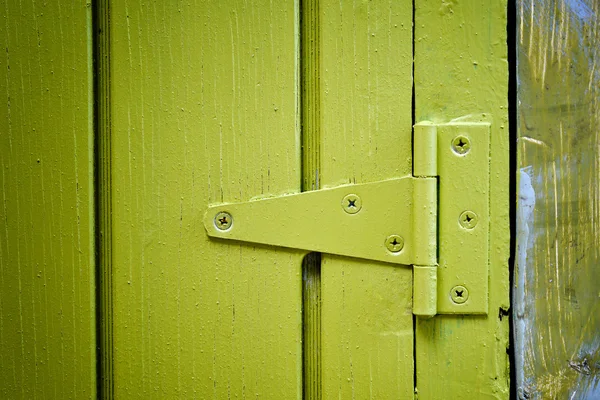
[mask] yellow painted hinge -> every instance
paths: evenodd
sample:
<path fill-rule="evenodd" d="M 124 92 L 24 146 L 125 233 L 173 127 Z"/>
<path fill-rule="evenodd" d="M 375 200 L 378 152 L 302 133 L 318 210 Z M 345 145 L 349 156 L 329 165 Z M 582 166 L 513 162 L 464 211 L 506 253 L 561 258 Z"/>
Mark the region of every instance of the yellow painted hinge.
<path fill-rule="evenodd" d="M 413 314 L 421 316 L 432 316 L 440 313 L 487 314 L 487 296 L 489 216 L 489 137 L 490 127 L 488 123 L 463 123 L 433 124 L 424 122 L 414 126 L 413 175 L 371 183 L 349 185 L 238 203 L 209 206 L 204 218 L 205 231 L 212 237 L 320 252 L 413 266 Z"/>
<path fill-rule="evenodd" d="M 437 205 L 437 179 L 434 187 L 424 187 L 420 190 L 421 196 L 414 198 L 414 208 L 419 215 L 415 222 L 415 230 L 427 230 L 427 236 L 430 242 L 420 243 L 423 252 L 429 249 L 430 253 L 426 258 L 415 260 L 413 268 L 413 314 L 420 316 L 433 316 L 437 314 Z M 413 151 L 413 175 L 423 181 L 437 178 L 437 130 L 435 125 L 424 123 L 414 126 Z"/>

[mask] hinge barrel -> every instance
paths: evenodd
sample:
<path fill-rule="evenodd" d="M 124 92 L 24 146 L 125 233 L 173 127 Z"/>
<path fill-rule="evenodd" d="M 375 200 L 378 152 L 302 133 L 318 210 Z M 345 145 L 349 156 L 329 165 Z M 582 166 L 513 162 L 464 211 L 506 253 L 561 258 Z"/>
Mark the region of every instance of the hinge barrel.
<path fill-rule="evenodd" d="M 413 167 L 413 174 L 416 178 L 413 193 L 413 229 L 415 240 L 415 250 L 413 272 L 413 314 L 420 316 L 430 317 L 437 314 L 437 230 L 438 226 L 437 219 L 438 208 L 437 181 L 437 129 L 435 125 L 428 123 L 422 123 L 414 126 Z"/>
<path fill-rule="evenodd" d="M 413 314 L 418 316 L 429 317 L 435 316 L 437 312 L 437 266 L 421 266 L 415 265 L 413 268 Z"/>
<path fill-rule="evenodd" d="M 420 265 L 436 265 L 437 259 L 437 178 L 420 178 L 414 180 L 413 187 L 413 227 L 414 247 L 413 264 Z"/>
<path fill-rule="evenodd" d="M 413 154 L 413 175 L 416 177 L 433 177 L 438 175 L 437 168 L 437 126 L 428 122 L 424 122 L 414 125 Z"/>

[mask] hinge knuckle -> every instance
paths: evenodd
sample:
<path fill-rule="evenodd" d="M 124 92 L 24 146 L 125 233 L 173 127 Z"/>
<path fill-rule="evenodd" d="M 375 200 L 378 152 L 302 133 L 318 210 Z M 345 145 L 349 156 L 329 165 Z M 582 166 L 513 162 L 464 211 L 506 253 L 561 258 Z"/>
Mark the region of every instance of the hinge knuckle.
<path fill-rule="evenodd" d="M 436 178 L 423 178 L 414 180 L 413 193 L 413 222 L 414 254 L 413 263 L 420 265 L 435 265 L 437 254 L 437 185 Z"/>
<path fill-rule="evenodd" d="M 413 157 L 413 174 L 415 178 L 413 192 L 413 234 L 415 247 L 413 273 L 413 315 L 425 317 L 431 317 L 437 314 L 437 227 L 437 214 L 438 210 L 437 181 L 438 170 L 437 161 L 437 126 L 428 122 L 422 122 L 414 126 Z"/>
<path fill-rule="evenodd" d="M 413 175 L 416 177 L 430 177 L 438 175 L 437 166 L 437 126 L 427 122 L 422 122 L 414 126 L 413 164 Z"/>
<path fill-rule="evenodd" d="M 437 266 L 423 266 L 415 265 L 413 268 L 413 314 L 418 316 L 431 317 L 437 314 Z"/>

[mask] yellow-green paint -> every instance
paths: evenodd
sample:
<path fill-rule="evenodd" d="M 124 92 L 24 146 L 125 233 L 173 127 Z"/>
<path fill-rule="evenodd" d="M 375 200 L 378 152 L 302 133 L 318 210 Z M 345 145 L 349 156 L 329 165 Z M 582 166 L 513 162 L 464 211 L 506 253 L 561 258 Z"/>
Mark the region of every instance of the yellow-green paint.
<path fill-rule="evenodd" d="M 439 208 L 438 289 L 438 313 L 477 314 L 498 314 L 489 308 L 489 279 L 490 211 L 499 199 L 490 192 L 490 163 L 497 158 L 506 156 L 498 146 L 490 146 L 490 135 L 494 127 L 488 123 L 474 123 L 454 122 L 438 126 L 438 141 Z M 470 293 L 465 302 L 457 303 L 452 300 L 454 286 L 464 286 Z M 463 138 L 470 143 L 467 153 L 457 153 L 456 138 Z M 461 215 L 466 212 L 472 213 L 475 223 L 465 226 L 461 221 Z"/>
<path fill-rule="evenodd" d="M 344 186 L 245 202 L 210 206 L 204 216 L 204 226 L 211 237 L 321 252 L 405 265 L 426 262 L 435 263 L 436 249 L 436 229 L 435 210 L 437 206 L 436 178 L 415 178 L 410 176 L 383 181 Z M 403 237 L 404 247 L 398 252 L 390 252 L 385 245 L 386 238 L 394 233 Z M 361 202 L 360 212 L 349 214 L 342 200 L 349 194 L 355 195 Z M 232 225 L 223 231 L 215 217 L 221 213 L 229 213 L 232 217 Z M 349 236 L 357 239 L 348 241 L 338 239 L 343 236 Z"/>
<path fill-rule="evenodd" d="M 413 314 L 427 316 L 439 313 L 462 314 L 488 314 L 489 204 L 496 200 L 490 198 L 490 158 L 495 157 L 496 149 L 490 149 L 490 124 L 483 122 L 474 123 L 454 122 L 440 125 L 420 124 L 415 126 L 416 141 L 413 148 L 417 164 L 413 168 L 419 176 L 410 176 L 371 183 L 346 185 L 313 191 L 234 203 L 228 203 L 210 206 L 204 216 L 204 225 L 208 235 L 216 238 L 320 252 L 389 263 L 418 266 L 420 276 L 415 276 L 413 292 L 420 296 L 413 298 Z M 455 286 L 469 288 L 470 295 L 461 302 L 453 301 L 450 294 Z M 385 245 L 387 238 L 396 237 L 403 245 L 395 250 Z M 468 147 L 463 154 L 455 146 L 456 138 L 461 138 Z M 472 223 L 468 225 L 460 221 L 460 216 L 467 212 L 472 215 Z M 439 280 L 435 267 L 440 264 Z M 353 207 L 349 208 L 349 199 L 353 199 Z M 354 240 L 339 240 L 347 236 Z"/>
<path fill-rule="evenodd" d="M 437 313 L 437 305 L 438 301 L 437 290 L 438 282 L 437 273 L 438 265 L 428 266 L 415 265 L 413 268 L 413 309 L 412 311 L 414 315 L 425 317 L 434 317 Z"/>
<path fill-rule="evenodd" d="M 256 197 L 298 192 L 301 188 L 299 155 L 297 5 L 293 2 L 218 5 L 215 1 L 204 8 L 134 3 L 111 8 L 113 169 L 113 192 L 114 350 L 115 392 L 117 396 L 153 396 L 186 395 L 225 397 L 229 394 L 277 398 L 301 397 L 300 252 L 209 240 L 202 225 L 202 213 L 209 203 L 246 201 Z M 323 20 L 332 21 L 321 26 L 321 52 L 338 55 L 321 60 L 321 127 L 322 170 L 318 176 L 322 185 L 381 180 L 411 174 L 411 4 L 342 4 L 330 2 L 320 4 Z M 411 269 L 327 256 L 323 257 L 322 322 L 323 399 L 336 395 L 411 397 L 413 392 Z"/>
<path fill-rule="evenodd" d="M 433 184 L 415 185 L 412 202 L 414 207 L 413 228 L 415 238 L 420 238 L 415 241 L 416 250 L 415 254 L 421 255 L 413 260 L 413 314 L 424 317 L 431 317 L 437 314 L 438 306 L 438 280 L 437 276 L 438 262 L 438 182 L 437 178 L 438 172 L 438 136 L 437 127 L 433 124 L 425 122 L 413 126 L 413 176 L 418 177 L 428 177 L 427 181 L 433 181 Z"/>
<path fill-rule="evenodd" d="M 414 175 L 437 177 L 435 186 L 423 186 L 425 190 L 414 190 L 414 230 L 416 238 L 429 237 L 433 243 L 418 238 L 416 245 L 421 248 L 416 253 L 427 254 L 424 249 L 429 249 L 429 258 L 416 260 L 413 292 L 421 297 L 413 300 L 415 315 L 430 316 L 437 314 L 488 314 L 488 285 L 489 204 L 496 200 L 490 196 L 490 159 L 495 157 L 496 149 L 490 147 L 490 124 L 486 122 L 467 122 L 457 121 L 444 124 L 434 124 L 430 122 L 420 122 L 414 126 Z M 454 301 L 451 294 L 455 286 L 470 287 L 470 295 L 461 302 Z M 432 286 L 438 291 L 435 296 L 430 296 L 423 285 L 427 276 L 433 276 L 438 283 Z M 473 214 L 473 224 L 468 226 L 460 222 L 460 216 L 466 212 Z M 466 147 L 463 153 L 456 147 L 457 137 Z M 420 235 L 418 231 L 431 231 L 428 235 Z M 421 309 L 426 304 L 431 304 L 426 311 Z M 438 265 L 438 270 L 431 269 Z"/>
<path fill-rule="evenodd" d="M 111 72 L 110 55 L 111 51 L 110 28 L 110 0 L 97 0 L 94 5 L 95 41 L 95 84 L 96 147 L 97 161 L 96 166 L 97 192 L 96 201 L 97 244 L 98 248 L 97 269 L 97 305 L 98 311 L 96 315 L 98 328 L 97 352 L 99 373 L 97 377 L 100 381 L 98 385 L 99 397 L 106 400 L 114 399 L 113 358 L 113 290 L 112 251 L 112 203 L 113 197 L 111 114 Z"/>
<path fill-rule="evenodd" d="M 321 0 L 300 0 L 300 19 L 301 23 L 300 36 L 300 46 L 299 63 L 301 68 L 299 72 L 300 84 L 299 93 L 301 109 L 300 113 L 302 153 L 302 190 L 307 191 L 319 189 L 320 185 L 319 173 L 322 165 L 320 148 L 322 131 L 321 126 L 321 25 Z"/>
<path fill-rule="evenodd" d="M 365 183 L 410 175 L 412 171 L 411 120 L 412 86 L 412 3 L 403 1 L 344 1 L 322 0 L 320 4 L 321 16 L 321 115 L 321 160 L 320 183 L 322 187 L 331 187 L 349 183 Z M 413 351 L 412 268 L 329 255 L 322 255 L 322 370 L 323 398 L 411 398 L 413 394 Z M 345 235 L 341 240 L 357 240 Z"/>
<path fill-rule="evenodd" d="M 0 117 L 0 399 L 96 399 L 95 312 L 95 280 L 93 160 L 93 111 L 91 6 L 85 1 L 62 2 L 4 1 L 0 7 L 2 26 L 0 30 L 0 92 L 3 98 Z"/>
<path fill-rule="evenodd" d="M 321 168 L 321 158 L 320 145 L 321 137 L 320 110 L 321 106 L 320 99 L 321 90 L 320 85 L 320 0 L 300 0 L 299 5 L 300 33 L 299 74 L 299 83 L 301 137 L 302 191 L 309 191 L 319 189 L 319 172 Z M 302 273 L 302 308 L 303 400 L 320 400 L 322 391 L 321 331 L 321 257 L 319 253 L 311 253 L 303 258 Z M 296 226 L 291 229 L 296 230 Z"/>
<path fill-rule="evenodd" d="M 208 238 L 202 219 L 207 206 L 298 193 L 304 190 L 391 180 L 412 175 L 413 6 L 412 2 L 333 2 L 265 1 L 209 1 L 198 4 L 134 0 L 97 3 L 97 121 L 99 242 L 101 387 L 105 398 L 303 398 L 413 398 L 416 387 L 419 399 L 508 397 L 508 321 L 495 311 L 508 308 L 508 179 L 506 81 L 505 2 L 491 5 L 415 2 L 415 120 L 491 122 L 491 176 L 488 316 L 441 316 L 413 321 L 413 271 L 409 266 L 322 254 L 320 282 L 311 325 L 303 327 L 302 265 L 305 252 Z M 91 4 L 40 4 L 4 4 L 2 87 L 7 99 L 0 132 L 2 195 L 0 241 L 0 344 L 1 397 L 5 398 L 85 398 L 96 397 L 94 243 L 92 32 Z M 305 64 L 300 38 L 313 40 L 311 64 Z M 417 282 L 444 275 L 432 265 L 426 265 Z M 301 12 L 314 16 L 314 23 L 301 33 Z M 320 379 L 308 394 L 306 376 Z M 302 340 L 314 332 L 313 345 L 303 346 Z M 428 313 L 435 301 L 425 293 Z M 358 240 L 349 234 L 339 240 Z"/>
<path fill-rule="evenodd" d="M 506 39 L 507 5 L 505 1 L 483 3 L 473 0 L 462 2 L 435 2 L 424 0 L 415 1 L 415 115 L 417 122 L 426 120 L 438 123 L 458 119 L 466 121 L 487 121 L 491 123 L 491 145 L 495 152 L 490 159 L 490 197 L 494 201 L 490 204 L 489 287 L 489 312 L 487 316 L 465 316 L 439 315 L 430 319 L 416 319 L 416 384 L 419 399 L 484 398 L 505 399 L 509 397 L 509 362 L 506 350 L 509 343 L 509 320 L 498 312 L 509 308 L 509 295 L 508 263 L 509 255 L 509 208 L 508 97 L 508 71 Z"/>
<path fill-rule="evenodd" d="M 201 221 L 208 203 L 241 201 L 260 196 L 299 192 L 301 187 L 298 87 L 298 4 L 293 1 L 239 1 L 210 1 L 199 4 L 158 1 L 112 2 L 110 8 L 113 202 L 112 207 L 114 389 L 116 398 L 207 398 L 250 397 L 282 399 L 301 398 L 302 387 L 301 265 L 303 255 L 297 251 L 210 240 Z"/>
<path fill-rule="evenodd" d="M 303 399 L 308 400 L 316 400 L 321 399 L 322 387 L 322 377 L 321 346 L 322 339 L 321 334 L 321 253 L 310 253 L 303 259 L 303 268 L 302 283 L 303 287 L 302 302 L 302 325 L 303 333 L 302 337 L 303 347 Z"/>
<path fill-rule="evenodd" d="M 437 176 L 438 172 L 437 161 L 438 146 L 437 144 L 438 134 L 436 125 L 427 121 L 423 121 L 414 125 L 413 128 L 414 134 L 412 139 L 413 143 L 413 175 L 417 177 L 424 176 Z"/>
<path fill-rule="evenodd" d="M 599 208 L 600 192 L 599 157 L 600 89 L 600 3 L 594 0 L 553 2 L 544 0 L 533 3 L 519 0 L 517 4 L 518 146 L 518 166 L 519 170 L 516 268 L 514 277 L 515 353 L 518 391 L 521 398 L 540 399 L 552 398 L 596 399 L 600 397 L 598 378 L 600 371 L 600 293 L 597 285 L 600 280 Z"/>

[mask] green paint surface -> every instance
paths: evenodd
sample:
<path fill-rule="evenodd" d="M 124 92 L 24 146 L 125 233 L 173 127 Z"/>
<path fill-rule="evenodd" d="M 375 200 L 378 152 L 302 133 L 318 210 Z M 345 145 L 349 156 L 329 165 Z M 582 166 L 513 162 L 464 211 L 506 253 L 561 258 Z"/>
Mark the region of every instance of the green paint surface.
<path fill-rule="evenodd" d="M 0 116 L 0 399 L 83 399 L 96 397 L 95 342 L 93 160 L 91 9 L 84 1 L 44 3 L 5 1 L 0 8 L 2 24 L 0 31 L 0 91 L 3 97 Z"/>
<path fill-rule="evenodd" d="M 412 171 L 411 121 L 412 65 L 412 6 L 410 2 L 359 1 L 321 1 L 321 114 L 321 186 L 330 187 L 348 183 L 364 183 L 409 175 Z M 411 398 L 413 393 L 412 268 L 328 255 L 322 255 L 322 362 L 323 398 Z M 357 237 L 344 236 L 341 240 L 361 240 Z"/>
<path fill-rule="evenodd" d="M 300 170 L 298 83 L 298 19 L 296 2 L 245 1 L 189 3 L 131 1 L 111 3 L 112 194 L 112 233 L 114 380 L 116 398 L 215 398 L 242 397 L 284 399 L 301 398 L 302 386 L 301 266 L 303 253 L 208 239 L 201 219 L 208 204 L 248 200 L 255 197 L 301 191 Z"/>
<path fill-rule="evenodd" d="M 437 316 L 428 320 L 418 319 L 416 326 L 416 382 L 419 400 L 464 398 L 473 399 L 507 399 L 509 395 L 509 360 L 506 350 L 509 344 L 509 319 L 499 314 L 500 309 L 507 310 L 509 306 L 509 217 L 508 84 L 507 46 L 506 42 L 507 8 L 506 1 L 483 3 L 475 0 L 461 2 L 417 0 L 415 4 L 415 105 L 416 121 L 447 122 L 451 120 L 474 121 L 489 121 L 491 125 L 491 147 L 494 151 L 490 158 L 490 191 L 489 288 L 489 310 L 487 316 Z M 477 251 L 477 249 L 457 249 L 457 251 Z"/>
<path fill-rule="evenodd" d="M 323 254 L 321 260 L 320 337 L 311 348 L 321 353 L 317 370 L 321 398 L 413 398 L 415 367 L 419 399 L 508 397 L 508 319 L 498 318 L 498 308 L 508 308 L 508 201 L 506 19 L 504 1 L 483 10 L 473 1 L 464 4 L 416 2 L 415 48 L 415 122 L 412 118 L 413 64 L 413 8 L 411 2 L 320 2 L 309 9 L 320 17 L 303 37 L 315 39 L 313 64 L 301 65 L 299 1 L 210 1 L 197 4 L 136 0 L 101 4 L 99 43 L 99 71 L 99 194 L 102 327 L 103 391 L 117 398 L 303 398 L 303 336 L 311 331 L 302 327 L 302 262 L 305 252 L 208 238 L 203 223 L 204 212 L 212 203 L 237 202 L 351 183 L 368 183 L 412 174 L 412 124 L 424 120 L 442 123 L 455 119 L 492 122 L 491 144 L 501 152 L 491 158 L 490 308 L 487 316 L 440 316 L 412 321 L 413 268 Z M 90 5 L 57 3 L 42 8 L 29 4 L 5 4 L 1 86 L 8 102 L 0 118 L 2 204 L 0 208 L 0 342 L 1 398 L 87 398 L 96 396 L 94 293 L 93 142 Z M 303 122 L 311 127 L 310 136 L 303 136 Z M 314 107 L 310 114 L 302 114 L 301 107 Z"/>

